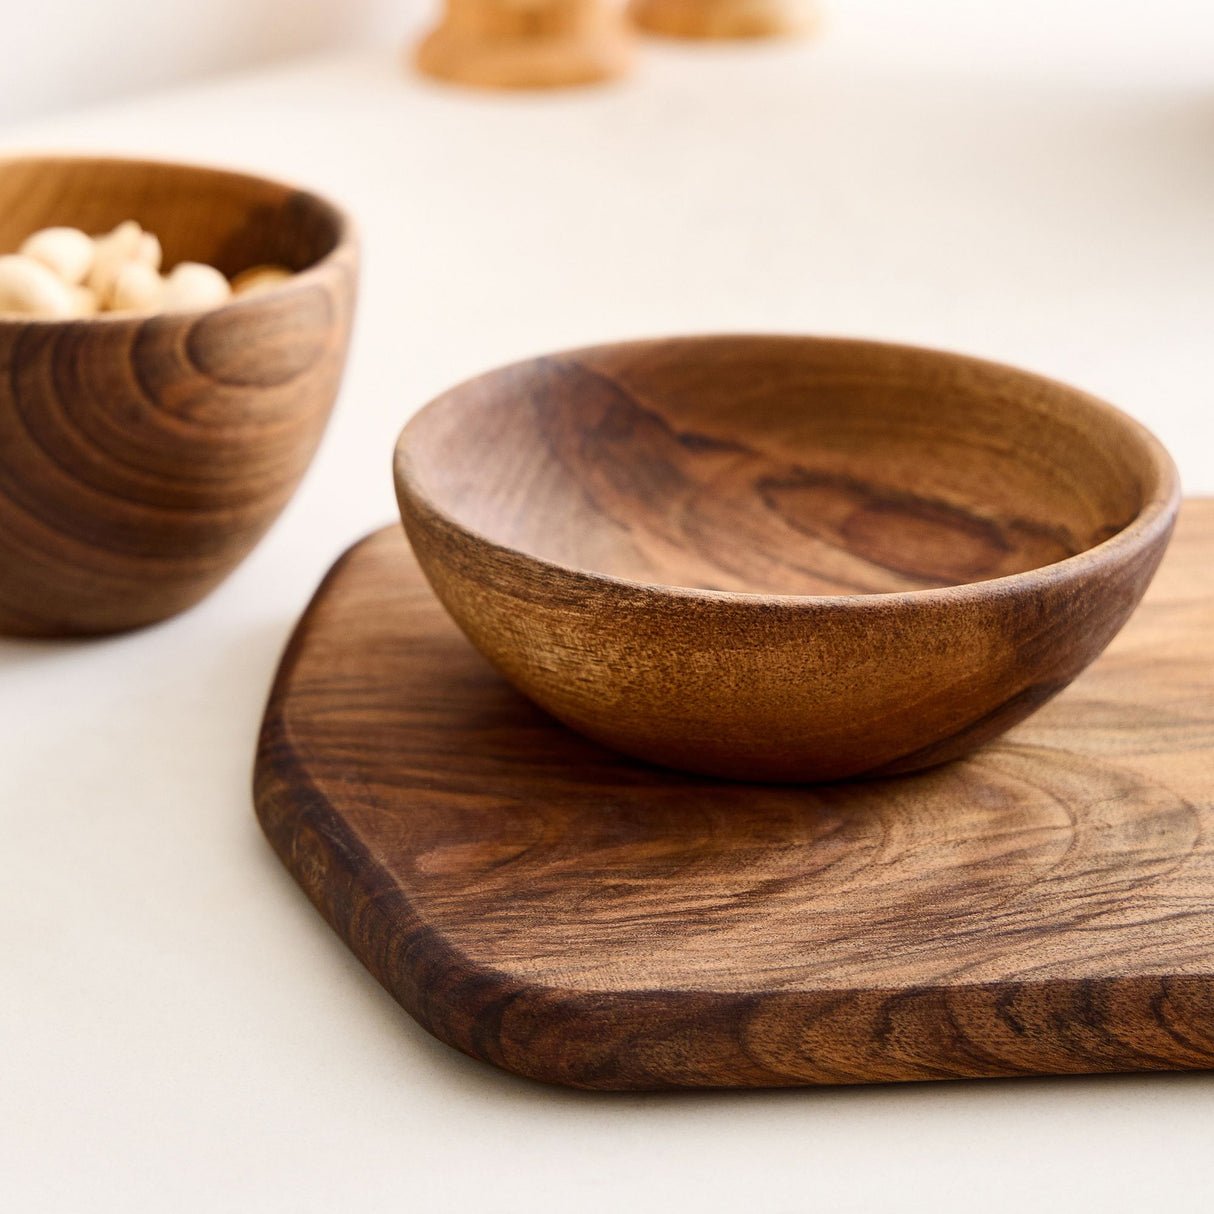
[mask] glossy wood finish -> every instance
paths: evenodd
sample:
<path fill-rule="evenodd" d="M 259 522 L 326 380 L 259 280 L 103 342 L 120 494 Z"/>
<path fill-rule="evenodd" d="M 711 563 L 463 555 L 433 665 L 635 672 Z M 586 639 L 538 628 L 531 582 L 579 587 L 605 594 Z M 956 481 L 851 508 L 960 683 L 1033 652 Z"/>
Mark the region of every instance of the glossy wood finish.
<path fill-rule="evenodd" d="M 397 451 L 397 488 L 405 525 L 426 575 L 457 622 L 506 677 L 555 717 L 608 746 L 681 769 L 745 779 L 820 780 L 917 769 L 955 757 L 1004 731 L 1058 692 L 1103 649 L 1137 604 L 1167 543 L 1178 498 L 1175 469 L 1158 443 L 1128 417 L 1080 392 L 1013 369 L 937 352 L 841 340 L 736 337 L 625 344 L 555 355 L 494 372 L 444 394 L 406 426 Z"/>
<path fill-rule="evenodd" d="M 12 635 L 65 635 L 109 632 L 153 623 L 194 604 L 227 576 L 262 536 L 294 491 L 322 435 L 343 370 L 356 288 L 357 247 L 348 222 L 336 208 L 309 193 L 239 174 L 148 162 L 40 158 L 0 161 L 0 249 L 14 249 L 25 235 L 45 225 L 66 224 L 99 234 L 132 217 L 161 238 L 167 267 L 185 259 L 209 262 L 231 276 L 251 265 L 274 261 L 300 272 L 279 289 L 205 312 L 150 316 L 116 315 L 64 323 L 0 318 L 0 630 Z"/>
<path fill-rule="evenodd" d="M 489 88 L 547 88 L 589 84 L 616 78 L 630 69 L 632 57 L 632 37 L 617 5 L 610 0 L 447 0 L 440 24 L 425 38 L 416 51 L 416 65 L 424 74 L 449 82 Z"/>
<path fill-rule="evenodd" d="M 632 0 L 629 11 L 636 24 L 646 31 L 670 37 L 697 39 L 735 39 L 802 36 L 813 32 L 819 24 L 819 10 L 815 0 Z"/>
<path fill-rule="evenodd" d="M 466 1053 L 528 1076 L 591 1088 L 754 1086 L 1209 1067 L 1214 1064 L 1214 500 L 1186 502 L 1175 541 L 1141 610 L 1096 665 L 1033 719 L 968 759 L 915 776 L 818 787 L 746 785 L 677 775 L 619 757 L 563 729 L 510 689 L 460 636 L 427 589 L 397 528 L 378 533 L 345 556 L 316 595 L 285 656 L 265 718 L 257 767 L 256 808 L 277 853 L 335 929 L 390 992 L 430 1031 Z"/>

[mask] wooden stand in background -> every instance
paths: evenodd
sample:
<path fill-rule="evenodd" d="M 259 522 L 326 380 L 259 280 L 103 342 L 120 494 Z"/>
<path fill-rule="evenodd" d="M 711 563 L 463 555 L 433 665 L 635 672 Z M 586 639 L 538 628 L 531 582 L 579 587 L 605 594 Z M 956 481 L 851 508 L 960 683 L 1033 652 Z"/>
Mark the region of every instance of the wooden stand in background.
<path fill-rule="evenodd" d="M 818 9 L 814 0 L 632 0 L 630 10 L 634 22 L 646 31 L 672 37 L 703 39 L 759 38 L 803 35 L 813 32 L 818 23 Z"/>
<path fill-rule="evenodd" d="M 415 63 L 423 73 L 442 80 L 483 87 L 508 88 L 560 87 L 598 82 L 621 76 L 631 64 L 632 38 L 619 9 L 607 0 L 447 0 L 443 20 L 418 47 Z"/>

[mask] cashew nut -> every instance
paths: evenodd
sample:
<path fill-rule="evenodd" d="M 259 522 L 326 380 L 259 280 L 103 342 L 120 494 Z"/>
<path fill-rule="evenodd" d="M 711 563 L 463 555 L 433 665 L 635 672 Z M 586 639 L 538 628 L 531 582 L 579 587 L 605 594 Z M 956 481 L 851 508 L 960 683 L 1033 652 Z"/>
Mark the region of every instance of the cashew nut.
<path fill-rule="evenodd" d="M 231 281 L 233 295 L 240 296 L 257 294 L 273 288 L 292 277 L 292 272 L 282 266 L 269 264 L 255 266 L 243 271 Z"/>
<path fill-rule="evenodd" d="M 0 255 L 0 312 L 12 312 L 53 319 L 69 318 L 76 314 L 77 302 L 72 288 L 61 280 L 54 272 L 41 262 L 31 257 L 20 254 Z"/>
<path fill-rule="evenodd" d="M 156 311 L 166 286 L 156 269 L 142 261 L 130 261 L 119 268 L 110 297 L 110 309 L 117 311 Z"/>
<path fill-rule="evenodd" d="M 74 315 L 78 317 L 89 317 L 97 314 L 100 310 L 96 294 L 87 286 L 82 285 L 72 288 L 75 304 L 75 310 Z"/>
<path fill-rule="evenodd" d="M 156 271 L 160 271 L 163 256 L 161 242 L 155 234 L 147 231 L 142 231 L 136 251 L 136 259 Z"/>
<path fill-rule="evenodd" d="M 96 293 L 102 308 L 111 308 L 114 288 L 119 273 L 124 265 L 133 262 L 148 264 L 154 269 L 159 269 L 161 254 L 160 242 L 153 234 L 145 233 L 136 221 L 124 221 L 108 234 L 94 240 L 95 258 L 87 283 Z"/>
<path fill-rule="evenodd" d="M 221 272 L 210 266 L 195 262 L 181 262 L 166 278 L 161 303 L 162 308 L 169 311 L 186 311 L 203 309 L 221 305 L 231 297 L 231 286 Z"/>
<path fill-rule="evenodd" d="M 95 254 L 94 241 L 85 233 L 72 227 L 51 227 L 32 233 L 20 246 L 19 253 L 34 258 L 52 270 L 69 286 L 82 284 L 92 268 Z"/>

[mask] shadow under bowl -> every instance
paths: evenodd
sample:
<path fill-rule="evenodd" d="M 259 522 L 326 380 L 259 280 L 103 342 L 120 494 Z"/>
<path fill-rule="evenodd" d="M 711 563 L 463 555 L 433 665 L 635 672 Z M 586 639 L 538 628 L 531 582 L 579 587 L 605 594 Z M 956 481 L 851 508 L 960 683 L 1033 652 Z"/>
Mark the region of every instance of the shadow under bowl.
<path fill-rule="evenodd" d="M 815 781 L 912 771 L 951 759 L 1000 734 L 1061 690 L 1103 650 L 1141 599 L 1168 542 L 1180 499 L 1176 469 L 1157 439 L 1120 411 L 1073 388 L 1015 369 L 948 353 L 860 341 L 783 336 L 723 336 L 627 343 L 550 355 L 492 372 L 444 393 L 406 425 L 396 452 L 396 485 L 404 523 L 425 574 L 455 621 L 508 680 L 556 718 L 599 742 L 644 760 L 701 773 L 760 781 Z"/>
<path fill-rule="evenodd" d="M 257 263 L 281 263 L 297 274 L 273 290 L 204 311 L 153 315 L 113 314 L 71 321 L 0 317 L 0 634 L 29 636 L 89 635 L 135 628 L 169 617 L 196 603 L 228 575 L 256 544 L 290 498 L 317 447 L 337 392 L 347 350 L 358 277 L 358 247 L 351 223 L 337 207 L 313 194 L 251 175 L 177 164 L 100 158 L 32 157 L 0 161 L 0 251 L 13 251 L 31 231 L 64 224 L 98 235 L 131 218 L 161 238 L 166 267 L 186 259 L 212 264 L 230 277 Z"/>

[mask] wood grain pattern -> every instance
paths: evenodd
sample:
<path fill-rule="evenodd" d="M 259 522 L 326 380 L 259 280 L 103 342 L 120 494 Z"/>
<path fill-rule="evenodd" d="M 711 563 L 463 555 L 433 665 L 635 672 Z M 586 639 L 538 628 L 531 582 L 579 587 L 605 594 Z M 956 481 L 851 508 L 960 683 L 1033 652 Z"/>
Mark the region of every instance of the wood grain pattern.
<path fill-rule="evenodd" d="M 625 74 L 632 62 L 632 39 L 619 7 L 610 0 L 447 0 L 441 21 L 418 46 L 414 59 L 419 70 L 435 79 L 479 87 L 517 89 L 566 87 L 606 81 Z"/>
<path fill-rule="evenodd" d="M 815 0 L 632 0 L 629 11 L 636 24 L 645 31 L 669 37 L 712 40 L 802 36 L 813 32 L 819 26 L 819 9 Z"/>
<path fill-rule="evenodd" d="M 265 718 L 256 772 L 256 809 L 271 843 L 313 902 L 382 984 L 433 1034 L 468 1054 L 528 1076 L 589 1088 L 747 1087 L 1009 1075 L 1204 1068 L 1214 1065 L 1214 500 L 1187 501 L 1174 544 L 1141 610 L 1093 668 L 1031 720 L 970 758 L 914 776 L 817 787 L 746 785 L 678 775 L 611 754 L 561 727 L 509 688 L 459 634 L 428 590 L 397 528 L 366 539 L 338 562 L 307 611 L 284 658 Z"/>
<path fill-rule="evenodd" d="M 31 157 L 0 162 L 0 249 L 15 249 L 28 232 L 61 223 L 99 234 L 132 217 L 161 237 L 167 266 L 186 259 L 211 262 L 230 276 L 253 264 L 275 261 L 300 272 L 280 289 L 205 312 L 144 317 L 116 314 L 76 321 L 0 319 L 0 632 L 16 635 L 98 634 L 146 625 L 190 607 L 224 579 L 257 542 L 293 493 L 322 435 L 343 370 L 356 288 L 358 252 L 351 228 L 341 212 L 312 194 L 240 174 L 153 162 Z"/>
<path fill-rule="evenodd" d="M 627 343 L 549 356 L 492 372 L 445 394 L 410 421 L 399 443 L 395 475 L 404 524 L 428 579 L 463 631 L 517 687 L 565 724 L 628 754 L 685 770 L 743 779 L 822 780 L 916 769 L 956 757 L 1021 720 L 1069 682 L 1103 649 L 1137 604 L 1166 546 L 1180 493 L 1175 468 L 1159 444 L 1134 421 L 1076 390 L 1020 371 L 950 354 L 863 342 L 757 335 Z"/>

